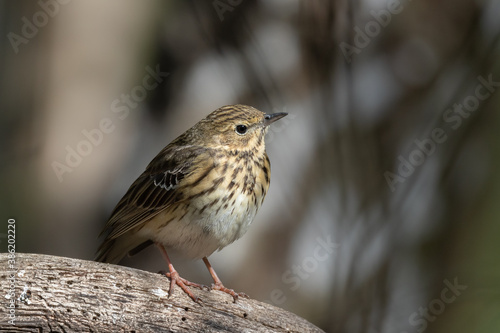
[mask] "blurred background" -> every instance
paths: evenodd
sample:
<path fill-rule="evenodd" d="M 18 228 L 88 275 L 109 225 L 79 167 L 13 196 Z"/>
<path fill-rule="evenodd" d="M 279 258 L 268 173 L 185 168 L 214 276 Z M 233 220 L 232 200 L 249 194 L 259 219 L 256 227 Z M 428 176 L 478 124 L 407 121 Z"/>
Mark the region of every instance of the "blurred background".
<path fill-rule="evenodd" d="M 272 163 L 272 183 L 265 202 L 247 235 L 210 259 L 225 285 L 298 314 L 328 332 L 494 332 L 500 331 L 500 175 L 496 172 L 500 166 L 500 44 L 500 2 L 493 0 L 360 0 L 316 1 L 253 0 L 175 1 L 20 0 L 0 2 L 0 147 L 1 211 L 4 227 L 0 234 L 1 252 L 6 251 L 7 218 L 16 218 L 16 252 L 33 252 L 92 260 L 99 243 L 97 237 L 118 200 L 160 149 L 210 112 L 223 105 L 239 103 L 251 105 L 265 112 L 289 112 L 289 116 L 272 126 L 267 138 L 267 150 Z M 155 272 L 166 268 L 157 249 L 150 248 L 121 264 Z M 173 263 L 184 278 L 207 284 L 211 279 L 202 262 L 189 262 L 175 256 Z"/>

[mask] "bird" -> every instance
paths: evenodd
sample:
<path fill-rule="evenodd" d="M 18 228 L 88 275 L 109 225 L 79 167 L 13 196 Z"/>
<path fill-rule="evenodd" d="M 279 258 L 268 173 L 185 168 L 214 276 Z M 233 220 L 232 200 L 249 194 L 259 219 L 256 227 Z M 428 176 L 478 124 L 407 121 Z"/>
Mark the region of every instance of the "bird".
<path fill-rule="evenodd" d="M 171 142 L 156 155 L 143 172 L 133 183 L 113 210 L 100 235 L 105 238 L 96 253 L 95 261 L 117 264 L 127 255 L 132 256 L 154 243 L 167 263 L 168 272 L 163 272 L 170 280 L 169 298 L 176 284 L 194 301 L 198 303 L 199 299 L 187 286 L 203 289 L 205 286 L 183 279 L 174 267 L 166 250 L 175 250 L 188 259 L 202 259 L 214 282 L 209 289 L 222 291 L 232 296 L 235 303 L 239 296 L 249 297 L 224 286 L 208 260 L 209 255 L 224 248 L 243 236 L 247 231 L 263 202 L 270 184 L 270 162 L 265 147 L 265 136 L 271 124 L 288 114 L 284 112 L 267 114 L 253 107 L 239 104 L 223 106 L 212 112 Z"/>

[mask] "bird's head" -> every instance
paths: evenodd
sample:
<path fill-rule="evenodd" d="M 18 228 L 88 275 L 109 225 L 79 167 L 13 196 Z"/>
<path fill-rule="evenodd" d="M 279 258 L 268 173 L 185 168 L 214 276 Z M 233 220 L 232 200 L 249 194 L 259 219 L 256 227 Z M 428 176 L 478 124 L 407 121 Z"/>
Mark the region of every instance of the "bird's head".
<path fill-rule="evenodd" d="M 207 140 L 206 144 L 216 147 L 225 147 L 231 150 L 261 150 L 265 149 L 264 138 L 270 124 L 287 115 L 287 113 L 282 113 L 266 114 L 250 106 L 242 105 L 231 105 L 222 107 L 209 114 L 208 116 L 195 125 Z"/>

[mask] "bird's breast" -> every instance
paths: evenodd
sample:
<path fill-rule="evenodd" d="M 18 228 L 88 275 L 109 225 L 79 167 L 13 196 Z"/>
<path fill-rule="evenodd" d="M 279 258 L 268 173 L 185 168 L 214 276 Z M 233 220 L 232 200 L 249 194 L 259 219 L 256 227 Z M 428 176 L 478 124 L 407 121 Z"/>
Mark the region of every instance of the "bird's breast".
<path fill-rule="evenodd" d="M 220 163 L 209 171 L 200 172 L 201 175 L 193 175 L 190 180 L 186 183 L 183 197 L 179 202 L 155 217 L 154 222 L 155 228 L 150 228 L 150 238 L 167 246 L 175 248 L 189 258 L 201 258 L 223 248 L 243 236 L 256 216 L 266 194 L 269 184 L 269 167 L 265 160 L 249 163 L 232 163 L 228 161 Z"/>

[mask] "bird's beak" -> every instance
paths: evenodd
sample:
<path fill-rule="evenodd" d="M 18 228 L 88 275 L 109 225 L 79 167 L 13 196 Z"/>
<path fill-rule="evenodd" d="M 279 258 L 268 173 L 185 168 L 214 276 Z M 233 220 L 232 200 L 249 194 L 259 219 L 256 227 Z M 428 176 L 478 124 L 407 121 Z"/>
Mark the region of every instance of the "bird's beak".
<path fill-rule="evenodd" d="M 278 120 L 289 114 L 287 113 L 281 112 L 283 113 L 266 114 L 264 117 L 264 121 L 263 123 L 265 127 L 269 126 L 269 125 Z"/>

